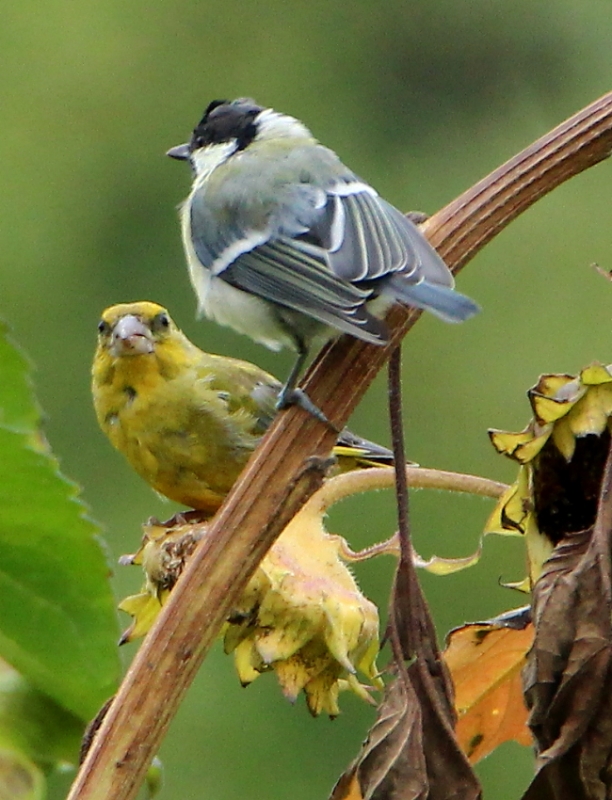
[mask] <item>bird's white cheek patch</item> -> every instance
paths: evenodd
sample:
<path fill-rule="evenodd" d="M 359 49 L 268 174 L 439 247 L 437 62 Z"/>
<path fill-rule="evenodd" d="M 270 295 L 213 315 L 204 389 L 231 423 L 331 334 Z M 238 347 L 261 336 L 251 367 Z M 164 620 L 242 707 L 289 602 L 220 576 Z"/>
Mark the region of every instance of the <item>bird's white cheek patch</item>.
<path fill-rule="evenodd" d="M 192 162 L 197 176 L 196 182 L 196 186 L 200 184 L 204 180 L 219 166 L 225 162 L 235 151 L 237 147 L 237 141 L 234 139 L 231 141 L 208 146 L 194 151 L 191 155 Z"/>

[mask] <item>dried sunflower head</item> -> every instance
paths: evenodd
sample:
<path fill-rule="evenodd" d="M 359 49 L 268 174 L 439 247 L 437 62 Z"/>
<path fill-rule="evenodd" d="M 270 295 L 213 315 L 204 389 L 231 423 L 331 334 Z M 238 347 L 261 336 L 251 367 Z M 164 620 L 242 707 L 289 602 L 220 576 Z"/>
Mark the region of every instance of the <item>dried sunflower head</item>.
<path fill-rule="evenodd" d="M 376 687 L 382 686 L 375 662 L 379 647 L 378 636 L 378 609 L 360 591 L 352 575 L 340 557 L 344 543 L 340 537 L 328 535 L 322 523 L 322 511 L 314 496 L 289 525 L 261 563 L 226 622 L 223 633 L 225 651 L 233 654 L 240 681 L 246 686 L 264 672 L 275 672 L 284 695 L 293 702 L 303 690 L 310 711 L 314 716 L 324 713 L 334 716 L 339 713 L 338 700 L 339 690 L 348 688 L 364 699 L 371 702 L 368 690 L 357 678 L 358 669 Z M 157 615 L 199 539 L 207 535 L 206 523 L 194 525 L 179 520 L 170 527 L 156 523 L 146 525 L 142 548 L 127 562 L 143 565 L 147 578 L 141 594 L 124 599 L 119 607 L 134 617 L 133 625 L 124 633 L 123 641 L 130 641 L 146 633 Z"/>
<path fill-rule="evenodd" d="M 534 417 L 523 431 L 514 434 L 490 429 L 489 434 L 494 447 L 501 453 L 519 462 L 520 466 L 517 480 L 501 499 L 489 522 L 489 530 L 513 531 L 526 535 L 531 584 L 539 577 L 542 565 L 556 544 L 568 534 L 588 528 L 594 523 L 602 475 L 610 443 L 610 417 L 612 413 L 612 367 L 594 364 L 582 370 L 577 377 L 564 374 L 545 374 L 528 393 Z"/>

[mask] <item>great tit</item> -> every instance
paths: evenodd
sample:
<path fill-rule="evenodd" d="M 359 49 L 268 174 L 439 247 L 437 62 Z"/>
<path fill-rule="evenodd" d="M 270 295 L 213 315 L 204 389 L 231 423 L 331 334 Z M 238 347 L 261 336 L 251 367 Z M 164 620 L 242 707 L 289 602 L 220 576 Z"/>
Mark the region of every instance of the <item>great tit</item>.
<path fill-rule="evenodd" d="M 406 216 L 379 196 L 376 191 L 345 166 L 334 152 L 320 144 L 299 120 L 243 98 L 232 101 L 216 100 L 210 103 L 188 142 L 168 150 L 169 157 L 190 162 L 193 173 L 193 188 L 181 208 L 182 235 L 191 281 L 198 298 L 199 312 L 277 351 L 287 345 L 299 355 L 279 398 L 279 408 L 296 401 L 316 414 L 317 409 L 296 393 L 295 386 L 312 344 L 343 332 L 373 344 L 384 344 L 389 336 L 381 318 L 392 303 L 398 302 L 428 310 L 447 321 L 459 323 L 480 310 L 476 303 L 453 289 L 454 279 L 445 263 L 417 228 Z"/>

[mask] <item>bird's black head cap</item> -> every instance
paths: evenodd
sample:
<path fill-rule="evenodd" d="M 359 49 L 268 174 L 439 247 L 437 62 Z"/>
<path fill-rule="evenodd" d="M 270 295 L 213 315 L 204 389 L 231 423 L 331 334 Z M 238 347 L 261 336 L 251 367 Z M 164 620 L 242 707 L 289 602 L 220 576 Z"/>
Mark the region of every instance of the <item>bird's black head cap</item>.
<path fill-rule="evenodd" d="M 263 109 L 252 100 L 242 98 L 234 101 L 220 100 L 214 100 L 208 106 L 201 120 L 194 130 L 189 145 L 191 151 L 208 145 L 228 142 L 236 139 L 238 150 L 243 150 L 252 142 L 257 133 L 255 119 Z"/>

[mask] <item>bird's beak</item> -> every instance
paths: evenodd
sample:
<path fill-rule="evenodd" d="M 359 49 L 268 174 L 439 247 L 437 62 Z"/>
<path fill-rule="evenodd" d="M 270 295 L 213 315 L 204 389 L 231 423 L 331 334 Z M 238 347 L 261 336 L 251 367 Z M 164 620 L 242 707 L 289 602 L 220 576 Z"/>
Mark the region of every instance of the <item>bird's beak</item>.
<path fill-rule="evenodd" d="M 188 143 L 185 143 L 174 147 L 170 149 L 165 154 L 173 159 L 187 161 L 190 159 L 190 148 Z"/>
<path fill-rule="evenodd" d="M 154 344 L 152 338 L 150 329 L 137 317 L 133 315 L 125 315 L 116 323 L 113 329 L 112 340 L 110 351 L 112 355 L 117 357 L 126 356 L 132 356 L 150 354 L 154 352 Z"/>

